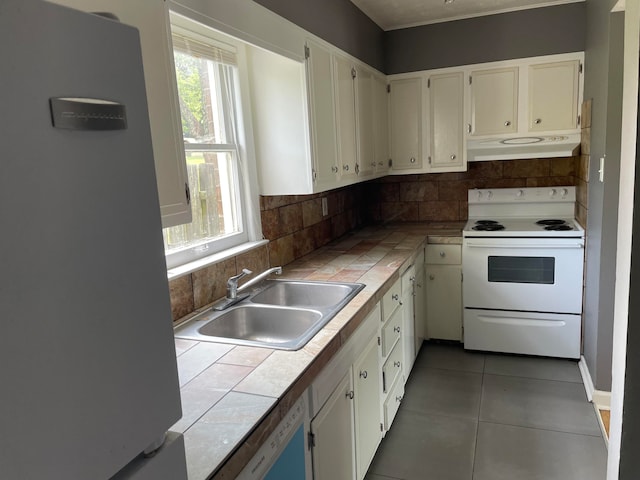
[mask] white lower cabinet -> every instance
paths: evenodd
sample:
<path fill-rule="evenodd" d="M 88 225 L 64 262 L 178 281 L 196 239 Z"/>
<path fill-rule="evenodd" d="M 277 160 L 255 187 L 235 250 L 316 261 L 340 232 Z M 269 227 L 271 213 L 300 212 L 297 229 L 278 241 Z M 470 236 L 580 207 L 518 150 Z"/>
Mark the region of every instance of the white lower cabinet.
<path fill-rule="evenodd" d="M 386 398 L 383 405 L 384 427 L 385 432 L 390 429 L 393 421 L 394 420 L 404 396 L 404 387 L 405 383 L 402 379 L 402 376 L 398 376 Z"/>
<path fill-rule="evenodd" d="M 353 401 L 353 390 L 351 374 L 351 369 L 349 369 L 323 407 L 311 422 L 313 467 L 314 480 L 325 480 L 350 479 L 354 477 L 355 466 L 354 457 Z"/>
<path fill-rule="evenodd" d="M 378 336 L 372 338 L 369 344 L 358 360 L 353 365 L 353 372 L 355 419 L 355 438 L 356 476 L 357 480 L 363 480 L 382 438 L 382 431 L 380 421 L 380 400 L 381 382 L 379 365 Z"/>
<path fill-rule="evenodd" d="M 461 245 L 439 245 L 433 244 L 426 247 L 426 295 L 427 299 L 426 316 L 427 321 L 426 332 L 427 338 L 462 341 L 463 337 L 462 326 L 462 282 Z"/>
<path fill-rule="evenodd" d="M 403 372 L 405 380 L 407 379 L 413 366 L 416 357 L 415 338 L 415 307 L 414 303 L 415 283 L 415 277 L 416 273 L 415 266 L 410 266 L 401 277 L 402 291 L 402 300 L 401 304 L 402 312 L 402 326 L 403 332 L 402 336 L 403 346 Z"/>

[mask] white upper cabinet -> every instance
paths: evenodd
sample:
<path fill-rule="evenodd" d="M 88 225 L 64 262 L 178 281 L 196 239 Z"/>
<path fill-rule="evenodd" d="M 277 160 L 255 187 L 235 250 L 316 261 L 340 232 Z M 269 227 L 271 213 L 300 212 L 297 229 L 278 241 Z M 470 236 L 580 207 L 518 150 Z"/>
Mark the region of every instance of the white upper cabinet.
<path fill-rule="evenodd" d="M 358 146 L 357 147 L 355 96 L 355 81 L 356 71 L 351 61 L 345 57 L 334 55 L 334 73 L 336 120 L 338 143 L 338 161 L 341 178 L 348 180 L 358 175 L 356 170 Z"/>
<path fill-rule="evenodd" d="M 326 189 L 335 188 L 338 179 L 337 140 L 337 134 L 333 96 L 332 56 L 330 51 L 312 40 L 307 40 L 306 47 L 307 89 L 308 89 L 313 158 L 315 181 L 314 191 L 322 191 Z"/>
<path fill-rule="evenodd" d="M 376 174 L 384 174 L 388 172 L 389 168 L 389 99 L 388 84 L 385 76 L 373 76 L 373 119 L 374 167 Z"/>
<path fill-rule="evenodd" d="M 190 194 L 188 188 L 186 166 L 171 39 L 167 3 L 163 0 L 153 0 L 142 2 L 132 2 L 128 0 L 52 0 L 56 3 L 81 10 L 91 12 L 99 11 L 113 13 L 124 23 L 139 28 L 140 36 L 152 141 L 163 227 L 168 227 L 191 222 Z"/>
<path fill-rule="evenodd" d="M 403 170 L 418 170 L 422 168 L 422 147 L 423 125 L 422 94 L 422 77 L 396 79 L 390 82 L 390 132 L 392 172 L 406 173 Z"/>
<path fill-rule="evenodd" d="M 475 136 L 516 133 L 518 129 L 518 67 L 504 68 L 472 71 L 469 78 L 471 97 L 471 134 Z"/>
<path fill-rule="evenodd" d="M 531 132 L 570 130 L 578 129 L 578 112 L 580 92 L 580 60 L 567 61 L 532 65 L 528 69 L 528 80 L 529 84 L 528 93 L 528 127 Z"/>
<path fill-rule="evenodd" d="M 374 135 L 374 81 L 373 74 L 368 70 L 360 66 L 355 66 L 356 116 L 358 153 L 357 158 L 357 174 L 361 176 L 369 176 L 373 174 L 375 170 Z"/>
<path fill-rule="evenodd" d="M 434 173 L 440 172 L 463 171 L 467 169 L 464 127 L 464 73 L 460 71 L 431 75 L 428 82 L 429 98 L 429 146 L 428 171 Z"/>

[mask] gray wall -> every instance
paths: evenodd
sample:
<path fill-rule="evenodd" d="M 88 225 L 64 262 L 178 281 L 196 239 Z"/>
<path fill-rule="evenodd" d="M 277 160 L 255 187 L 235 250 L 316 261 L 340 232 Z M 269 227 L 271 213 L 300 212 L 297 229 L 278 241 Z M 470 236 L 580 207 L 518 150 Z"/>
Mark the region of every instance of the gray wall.
<path fill-rule="evenodd" d="M 622 70 L 618 50 L 622 50 L 623 29 L 619 23 L 620 17 L 613 18 L 610 12 L 616 0 L 587 0 L 587 26 L 585 56 L 585 86 L 584 99 L 592 99 L 591 153 L 588 210 L 587 249 L 585 300 L 584 356 L 596 389 L 606 391 L 611 390 L 611 366 L 616 247 L 618 185 L 619 179 L 619 120 L 615 120 L 620 114 L 616 90 L 620 87 Z M 607 153 L 607 143 L 609 143 L 604 184 L 598 180 L 599 159 Z M 617 144 L 613 141 L 617 137 Z"/>
<path fill-rule="evenodd" d="M 572 52 L 584 50 L 586 8 L 584 2 L 480 17 L 385 32 L 385 72 L 391 74 L 510 59 Z"/>
<path fill-rule="evenodd" d="M 383 31 L 349 0 L 253 0 L 256 2 L 361 60 L 383 72 Z"/>

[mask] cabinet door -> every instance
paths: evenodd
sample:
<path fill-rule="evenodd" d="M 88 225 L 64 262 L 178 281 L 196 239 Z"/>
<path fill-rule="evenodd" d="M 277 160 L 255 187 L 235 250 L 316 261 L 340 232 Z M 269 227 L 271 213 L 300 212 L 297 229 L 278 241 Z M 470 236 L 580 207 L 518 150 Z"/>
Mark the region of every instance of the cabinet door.
<path fill-rule="evenodd" d="M 415 346 L 416 356 L 419 351 L 423 341 L 425 338 L 426 316 L 426 295 L 425 274 L 425 270 L 423 265 L 417 267 L 417 270 L 415 284 L 414 309 L 415 327 Z"/>
<path fill-rule="evenodd" d="M 361 176 L 372 175 L 375 167 L 374 160 L 374 147 L 373 138 L 374 120 L 373 97 L 373 75 L 368 71 L 358 66 L 359 67 L 355 67 L 356 75 L 355 81 L 356 89 L 356 114 L 358 150 L 357 159 L 357 173 Z"/>
<path fill-rule="evenodd" d="M 390 83 L 390 124 L 391 133 L 390 137 L 391 145 L 392 170 L 422 169 L 422 78 L 411 78 L 409 79 L 395 80 Z"/>
<path fill-rule="evenodd" d="M 374 76 L 373 81 L 373 93 L 374 151 L 374 167 L 376 173 L 385 174 L 389 169 L 388 163 L 389 157 L 389 121 L 388 100 L 389 94 L 387 90 L 387 80 L 383 77 Z"/>
<path fill-rule="evenodd" d="M 355 94 L 355 70 L 350 61 L 343 57 L 336 55 L 334 57 L 334 71 L 336 114 L 336 121 L 338 144 L 338 154 L 340 175 L 342 179 L 349 180 L 353 180 L 356 175 L 357 152 L 356 129 Z"/>
<path fill-rule="evenodd" d="M 471 89 L 471 109 L 472 135 L 506 134 L 517 132 L 518 78 L 518 67 L 486 70 L 472 72 L 470 77 Z"/>
<path fill-rule="evenodd" d="M 529 84 L 529 113 L 528 118 L 530 131 L 543 131 L 577 129 L 579 86 L 579 60 L 568 61 L 535 65 L 530 66 L 528 78 Z"/>
<path fill-rule="evenodd" d="M 377 335 L 371 341 L 357 361 L 353 364 L 355 403 L 355 427 L 357 479 L 362 480 L 365 475 L 382 437 L 380 413 L 381 401 L 380 369 L 378 361 L 378 352 Z"/>
<path fill-rule="evenodd" d="M 426 335 L 430 338 L 462 341 L 462 282 L 460 265 L 426 265 L 427 282 L 427 328 Z"/>
<path fill-rule="evenodd" d="M 431 76 L 428 83 L 429 89 L 429 123 L 430 141 L 429 172 L 462 171 L 466 170 L 466 152 L 463 129 L 464 119 L 464 72 L 453 72 Z"/>
<path fill-rule="evenodd" d="M 340 382 L 338 386 L 322 408 L 311 422 L 311 430 L 313 437 L 313 480 L 325 480 L 348 479 L 354 478 L 355 469 L 353 407 L 353 392 L 350 369 Z"/>
<path fill-rule="evenodd" d="M 319 191 L 336 187 L 338 178 L 336 126 L 335 121 L 335 112 L 332 70 L 332 59 L 331 54 L 327 49 L 308 39 L 306 46 L 306 69 L 308 90 L 313 160 L 314 168 L 314 190 Z"/>
<path fill-rule="evenodd" d="M 168 2 L 161 0 L 152 0 L 145 2 L 132 2 L 128 0 L 54 0 L 55 3 L 90 12 L 100 11 L 114 13 L 122 22 L 136 27 L 140 32 L 140 36 L 152 141 L 163 228 L 192 222 L 191 207 L 189 199 L 186 164 L 183 142 L 181 122 L 168 14 Z"/>

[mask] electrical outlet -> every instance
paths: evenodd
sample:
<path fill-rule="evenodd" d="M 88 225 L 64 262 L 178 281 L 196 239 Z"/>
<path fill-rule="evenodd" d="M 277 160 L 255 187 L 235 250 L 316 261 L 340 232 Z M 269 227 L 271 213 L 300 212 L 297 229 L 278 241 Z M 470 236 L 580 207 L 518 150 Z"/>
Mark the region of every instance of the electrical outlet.
<path fill-rule="evenodd" d="M 326 197 L 322 197 L 321 199 L 322 209 L 322 214 L 323 216 L 327 216 L 328 214 L 328 202 Z"/>

